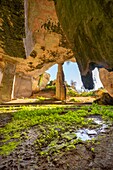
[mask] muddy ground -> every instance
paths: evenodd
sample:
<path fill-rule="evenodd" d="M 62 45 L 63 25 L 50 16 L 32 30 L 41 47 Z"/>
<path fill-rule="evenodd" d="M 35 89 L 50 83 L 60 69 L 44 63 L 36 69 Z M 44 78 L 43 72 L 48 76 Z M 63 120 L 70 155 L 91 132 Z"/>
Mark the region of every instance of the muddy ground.
<path fill-rule="evenodd" d="M 113 170 L 113 129 L 112 125 L 109 130 L 108 128 L 106 132 L 107 133 L 99 135 L 95 142 L 91 141 L 87 142 L 88 141 L 82 141 L 77 144 L 75 148 L 69 151 L 62 150 L 59 154 L 53 155 L 52 153 L 48 156 L 41 156 L 38 154 L 33 142 L 36 139 L 37 135 L 36 131 L 37 127 L 36 125 L 35 127 L 31 127 L 29 130 L 29 134 L 30 138 L 26 139 L 22 132 L 22 135 L 21 133 L 22 142 L 13 152 L 6 156 L 0 156 L 0 169 L 3 170 Z M 11 114 L 1 114 L 0 119 L 0 127 L 6 126 L 5 125 L 9 122 L 10 122 L 12 117 Z M 1 138 L 2 140 L 2 135 Z"/>

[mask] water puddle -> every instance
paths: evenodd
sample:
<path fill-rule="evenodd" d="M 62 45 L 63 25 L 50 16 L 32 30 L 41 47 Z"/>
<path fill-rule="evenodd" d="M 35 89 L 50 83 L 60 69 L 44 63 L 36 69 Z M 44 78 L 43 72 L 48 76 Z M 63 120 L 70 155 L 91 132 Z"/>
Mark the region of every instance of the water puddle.
<path fill-rule="evenodd" d="M 88 119 L 92 121 L 92 123 L 94 123 L 96 125 L 101 125 L 97 128 L 93 129 L 90 129 L 86 128 L 88 129 L 85 128 L 77 130 L 75 134 L 77 135 L 77 139 L 81 139 L 82 141 L 91 140 L 92 138 L 96 138 L 99 134 L 104 133 L 105 133 L 108 128 L 109 124 L 107 124 L 100 118 L 102 117 L 89 117 Z"/>

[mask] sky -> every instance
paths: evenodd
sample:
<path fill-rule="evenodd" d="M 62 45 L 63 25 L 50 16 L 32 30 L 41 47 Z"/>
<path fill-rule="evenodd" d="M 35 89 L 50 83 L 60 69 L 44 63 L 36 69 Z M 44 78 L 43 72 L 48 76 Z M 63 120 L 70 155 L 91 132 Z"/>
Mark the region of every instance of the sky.
<path fill-rule="evenodd" d="M 63 66 L 63 68 L 65 76 L 65 82 L 66 80 L 69 85 L 71 84 L 71 80 L 74 80 L 72 81 L 76 82 L 76 89 L 79 90 L 80 90 L 82 85 L 83 85 L 82 83 L 80 74 L 77 63 L 69 62 L 65 62 Z M 97 67 L 93 72 L 93 77 L 95 80 L 95 90 L 96 90 L 101 87 L 103 87 L 103 86 L 100 80 L 99 75 Z M 53 66 L 49 69 L 50 70 L 45 71 L 51 75 L 50 80 L 55 80 L 56 78 L 58 65 L 56 64 Z"/>

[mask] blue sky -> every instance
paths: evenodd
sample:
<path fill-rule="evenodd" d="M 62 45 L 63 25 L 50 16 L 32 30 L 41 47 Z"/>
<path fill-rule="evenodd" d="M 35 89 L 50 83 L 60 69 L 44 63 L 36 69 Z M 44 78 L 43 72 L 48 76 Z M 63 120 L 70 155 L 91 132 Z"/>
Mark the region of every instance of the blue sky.
<path fill-rule="evenodd" d="M 69 62 L 65 62 L 63 66 L 63 68 L 65 76 L 65 82 L 66 80 L 69 85 L 71 83 L 71 79 L 72 80 L 77 82 L 76 87 L 77 90 L 80 90 L 82 85 L 82 83 L 80 73 L 78 68 L 77 63 Z M 103 86 L 102 85 L 102 84 L 99 78 L 98 68 L 97 70 L 96 68 L 93 72 L 93 77 L 95 77 L 95 89 L 97 89 Z M 50 74 L 51 76 L 50 80 L 55 80 L 56 78 L 58 65 L 56 64 L 53 66 L 48 70 L 46 72 Z"/>

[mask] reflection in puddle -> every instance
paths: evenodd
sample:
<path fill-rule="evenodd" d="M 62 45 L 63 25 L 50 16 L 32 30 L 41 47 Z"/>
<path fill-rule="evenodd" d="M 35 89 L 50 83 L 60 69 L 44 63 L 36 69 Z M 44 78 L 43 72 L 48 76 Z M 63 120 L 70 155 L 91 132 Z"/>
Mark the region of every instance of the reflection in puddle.
<path fill-rule="evenodd" d="M 91 140 L 91 139 L 96 137 L 101 133 L 105 133 L 107 128 L 109 127 L 107 126 L 109 125 L 105 124 L 105 122 L 100 118 L 95 117 L 97 118 L 94 117 L 90 117 L 92 118 L 88 118 L 88 119 L 93 121 L 95 124 L 100 125 L 100 127 L 95 129 L 84 129 L 86 128 L 77 130 L 76 134 L 78 139 L 81 139 L 82 141 Z"/>
<path fill-rule="evenodd" d="M 82 129 L 80 130 L 79 130 L 76 132 L 77 138 L 83 140 L 81 141 L 89 140 L 92 138 L 86 133 L 86 129 Z"/>
<path fill-rule="evenodd" d="M 88 120 L 91 120 L 95 123 L 99 125 L 103 124 L 105 122 L 100 118 L 102 117 L 90 117 L 92 118 L 88 118 Z"/>

